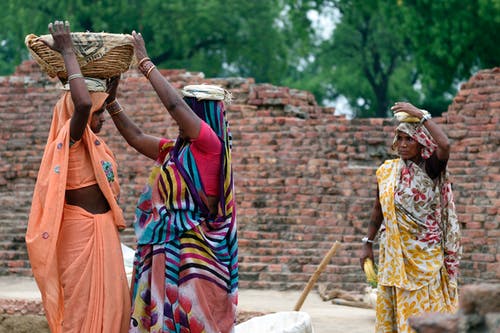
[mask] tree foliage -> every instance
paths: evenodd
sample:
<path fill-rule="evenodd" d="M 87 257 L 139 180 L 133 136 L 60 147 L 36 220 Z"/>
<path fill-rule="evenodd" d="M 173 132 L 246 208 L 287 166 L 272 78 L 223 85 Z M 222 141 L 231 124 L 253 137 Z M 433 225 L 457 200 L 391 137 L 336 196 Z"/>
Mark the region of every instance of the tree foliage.
<path fill-rule="evenodd" d="M 400 2 L 399 7 L 404 21 L 405 33 L 411 41 L 410 50 L 416 62 L 416 67 L 422 86 L 423 99 L 422 103 L 430 108 L 438 108 L 444 111 L 451 97 L 455 95 L 459 82 L 467 79 L 477 70 L 483 68 L 491 68 L 500 65 L 500 38 L 498 32 L 500 28 L 500 0 L 480 0 L 466 1 L 450 0 L 444 1 L 414 0 Z"/>
<path fill-rule="evenodd" d="M 331 100 L 340 95 L 346 97 L 357 115 L 384 117 L 388 115 L 388 108 L 395 100 L 409 100 L 437 114 L 443 112 L 455 94 L 460 82 L 469 78 L 473 73 L 482 68 L 492 68 L 499 65 L 500 47 L 499 31 L 500 27 L 500 0 L 446 1 L 418 0 L 374 0 L 369 2 L 357 0 L 326 0 L 316 2 L 317 8 L 336 7 L 341 17 L 331 39 L 323 41 L 315 54 L 316 61 L 309 66 L 305 74 L 306 79 L 298 83 L 314 92 L 320 99 Z"/>
<path fill-rule="evenodd" d="M 403 93 L 413 95 L 408 87 L 412 85 L 412 68 L 404 63 L 411 61 L 406 46 L 407 41 L 402 31 L 396 8 L 386 1 L 375 1 L 349 0 L 347 1 L 332 1 L 333 5 L 338 8 L 342 18 L 335 30 L 332 38 L 323 42 L 318 55 L 321 71 L 327 74 L 324 83 L 332 88 L 325 89 L 327 98 L 334 98 L 340 95 L 345 96 L 356 111 L 358 115 L 384 117 L 388 115 L 389 105 Z"/>
<path fill-rule="evenodd" d="M 285 43 L 285 35 L 277 23 L 281 8 L 278 1 L 221 1 L 215 0 L 195 1 L 173 0 L 168 1 L 156 0 L 85 1 L 79 0 L 64 2 L 56 0 L 30 1 L 5 0 L 7 14 L 1 24 L 0 37 L 3 45 L 0 54 L 1 74 L 11 73 L 20 61 L 27 58 L 28 54 L 23 42 L 26 35 L 32 33 L 39 35 L 48 33 L 47 27 L 48 23 L 58 19 L 71 21 L 72 31 L 85 31 L 121 33 L 129 33 L 133 30 L 141 31 L 145 39 L 150 57 L 159 67 L 184 68 L 193 71 L 202 71 L 209 76 L 241 75 L 255 78 L 260 82 L 279 82 L 286 72 L 290 49 Z"/>
<path fill-rule="evenodd" d="M 491 68 L 499 65 L 500 0 L 443 1 L 421 0 L 280 0 L 232 1 L 212 0 L 196 1 L 174 0 L 77 0 L 69 1 L 47 0 L 41 1 L 3 0 L 4 15 L 0 23 L 0 75 L 10 74 L 21 61 L 29 57 L 23 39 L 29 32 L 39 35 L 48 33 L 47 24 L 57 19 L 70 20 L 73 31 L 102 31 L 114 33 L 129 33 L 133 30 L 140 31 L 145 38 L 150 57 L 160 68 L 182 68 L 192 71 L 201 71 L 210 77 L 225 76 L 253 77 L 258 82 L 264 82 L 312 91 L 320 103 L 330 101 L 340 96 L 346 97 L 357 117 L 387 117 L 390 104 L 397 100 L 407 100 L 426 108 L 435 114 L 444 111 L 455 93 L 459 83 L 481 68 Z M 324 15 L 335 13 L 329 19 L 336 24 L 331 37 L 325 39 L 316 28 L 310 13 Z"/>

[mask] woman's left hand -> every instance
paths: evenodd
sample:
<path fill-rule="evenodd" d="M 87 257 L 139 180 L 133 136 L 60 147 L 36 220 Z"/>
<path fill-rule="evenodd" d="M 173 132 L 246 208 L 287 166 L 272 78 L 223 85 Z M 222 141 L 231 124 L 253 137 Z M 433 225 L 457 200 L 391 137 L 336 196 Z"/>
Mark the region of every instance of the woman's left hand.
<path fill-rule="evenodd" d="M 406 102 L 397 102 L 391 107 L 391 111 L 395 114 L 399 112 L 405 112 L 409 115 L 417 118 L 421 118 L 424 114 L 424 112 L 410 103 Z"/>
<path fill-rule="evenodd" d="M 64 55 L 65 53 L 73 51 L 73 45 L 70 33 L 70 25 L 68 21 L 56 21 L 48 25 L 48 29 L 52 36 L 52 38 L 39 38 L 43 43 L 53 50 L 58 52 Z"/>
<path fill-rule="evenodd" d="M 134 30 L 132 33 L 134 47 L 136 59 L 138 63 L 139 62 L 143 59 L 148 57 L 146 49 L 144 40 L 140 32 L 138 33 Z"/>

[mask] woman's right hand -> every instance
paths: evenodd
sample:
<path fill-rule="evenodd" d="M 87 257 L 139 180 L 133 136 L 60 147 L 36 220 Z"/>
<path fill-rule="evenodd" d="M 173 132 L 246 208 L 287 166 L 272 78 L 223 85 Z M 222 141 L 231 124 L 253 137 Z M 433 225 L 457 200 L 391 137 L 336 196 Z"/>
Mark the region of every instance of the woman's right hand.
<path fill-rule="evenodd" d="M 68 21 L 56 21 L 53 23 L 49 23 L 48 29 L 52 36 L 52 38 L 39 38 L 43 43 L 53 50 L 58 52 L 62 54 L 73 50 L 73 45 L 70 33 L 70 25 Z"/>
<path fill-rule="evenodd" d="M 365 260 L 369 258 L 374 262 L 373 250 L 371 244 L 369 243 L 364 243 L 363 245 L 362 254 L 360 258 L 360 265 L 363 271 L 364 271 L 364 264 Z"/>
<path fill-rule="evenodd" d="M 148 57 L 146 49 L 144 40 L 140 32 L 138 33 L 134 30 L 132 33 L 134 49 L 137 62 L 139 62 L 143 59 Z"/>

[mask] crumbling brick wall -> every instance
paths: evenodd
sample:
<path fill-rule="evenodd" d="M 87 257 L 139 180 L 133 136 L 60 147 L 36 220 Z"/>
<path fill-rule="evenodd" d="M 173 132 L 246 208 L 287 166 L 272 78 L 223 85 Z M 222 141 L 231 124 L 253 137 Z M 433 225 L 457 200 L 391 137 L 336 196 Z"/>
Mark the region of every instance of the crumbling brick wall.
<path fill-rule="evenodd" d="M 392 139 L 394 126 L 390 119 L 349 119 L 334 115 L 334 109 L 318 106 L 312 94 L 288 88 L 256 83 L 250 78 L 205 79 L 201 73 L 192 73 L 180 70 L 163 71 L 175 87 L 201 83 L 218 84 L 233 92 L 234 100 L 227 112 L 234 140 L 233 151 L 238 221 L 240 272 L 240 286 L 257 288 L 299 289 L 303 287 L 335 240 L 341 242 L 341 248 L 318 280 L 337 288 L 361 291 L 365 284 L 358 258 L 374 198 L 376 169 L 389 155 L 388 148 Z M 462 283 L 481 281 L 500 282 L 499 248 L 500 178 L 500 68 L 479 72 L 466 83 L 442 117 L 435 118 L 443 127 L 452 141 L 452 154 L 449 163 L 463 235 Z M 54 81 L 43 74 L 35 63 L 28 61 L 21 64 L 14 75 L 0 78 L 0 236 L 0 274 L 31 275 L 24 240 L 32 194 L 50 123 L 53 107 L 60 94 Z M 177 136 L 176 127 L 145 78 L 132 69 L 123 77 L 118 97 L 126 112 L 148 133 L 171 137 Z M 129 147 L 108 120 L 101 134 L 117 157 L 122 188 L 121 202 L 127 221 L 132 222 L 136 200 L 149 172 L 152 163 Z M 134 245 L 133 229 L 129 229 L 122 234 L 122 242 Z"/>
<path fill-rule="evenodd" d="M 466 285 L 462 288 L 460 296 L 460 305 L 456 314 L 446 314 L 428 313 L 419 317 L 410 318 L 410 325 L 418 333 L 495 333 L 500 332 L 500 284 L 483 284 Z"/>

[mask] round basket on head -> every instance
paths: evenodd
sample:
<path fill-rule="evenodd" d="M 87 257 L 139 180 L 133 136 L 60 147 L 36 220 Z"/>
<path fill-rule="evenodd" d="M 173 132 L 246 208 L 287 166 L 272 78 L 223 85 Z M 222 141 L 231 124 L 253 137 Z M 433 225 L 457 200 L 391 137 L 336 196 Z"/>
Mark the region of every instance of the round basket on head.
<path fill-rule="evenodd" d="M 125 72 L 129 69 L 133 59 L 134 53 L 134 48 L 131 35 L 125 34 L 97 33 L 84 32 L 86 33 L 71 33 L 74 49 L 83 75 L 87 77 L 106 79 L 119 75 Z M 50 77 L 58 77 L 64 84 L 67 80 L 68 75 L 65 68 L 64 61 L 61 54 L 51 49 L 39 39 L 52 40 L 52 35 L 47 35 L 37 36 L 33 34 L 28 34 L 25 39 L 25 43 L 33 58 Z"/>

